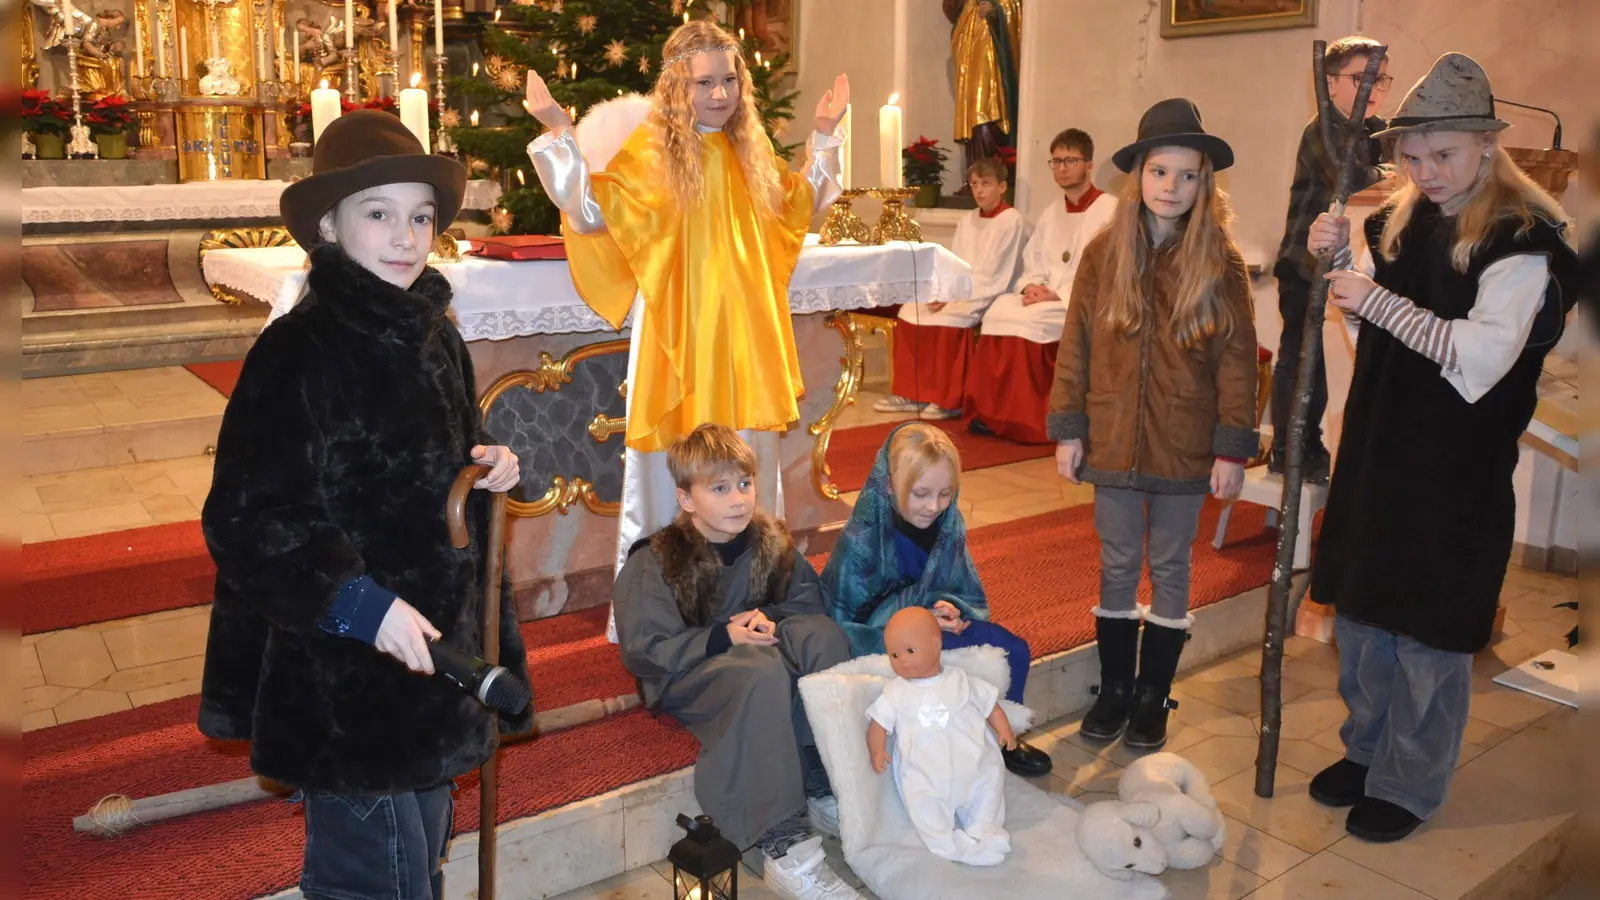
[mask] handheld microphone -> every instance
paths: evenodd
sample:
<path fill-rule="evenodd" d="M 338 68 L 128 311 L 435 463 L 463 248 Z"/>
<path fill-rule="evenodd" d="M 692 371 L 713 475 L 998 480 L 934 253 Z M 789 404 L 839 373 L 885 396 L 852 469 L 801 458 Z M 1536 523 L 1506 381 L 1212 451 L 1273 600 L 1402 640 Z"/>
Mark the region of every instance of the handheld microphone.
<path fill-rule="evenodd" d="M 428 644 L 436 674 L 443 676 L 473 696 L 486 707 L 510 715 L 519 714 L 531 701 L 531 691 L 505 668 L 485 661 L 441 642 Z"/>

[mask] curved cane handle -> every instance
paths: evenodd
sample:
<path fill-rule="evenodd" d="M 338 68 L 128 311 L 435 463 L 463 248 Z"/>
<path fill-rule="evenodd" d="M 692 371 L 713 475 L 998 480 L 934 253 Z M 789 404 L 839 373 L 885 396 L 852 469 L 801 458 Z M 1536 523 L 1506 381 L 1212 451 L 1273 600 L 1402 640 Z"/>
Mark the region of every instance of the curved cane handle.
<path fill-rule="evenodd" d="M 452 546 L 457 549 L 464 549 L 470 544 L 470 537 L 465 516 L 465 507 L 466 499 L 473 487 L 474 483 L 488 475 L 492 468 L 487 465 L 474 463 L 466 466 L 458 473 L 449 492 L 446 505 L 446 522 Z"/>

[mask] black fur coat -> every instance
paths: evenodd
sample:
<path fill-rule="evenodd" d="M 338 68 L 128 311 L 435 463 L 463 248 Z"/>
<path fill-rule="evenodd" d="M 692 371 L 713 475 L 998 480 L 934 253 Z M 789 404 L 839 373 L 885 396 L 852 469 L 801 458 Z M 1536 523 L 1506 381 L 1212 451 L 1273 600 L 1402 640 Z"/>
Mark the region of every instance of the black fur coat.
<path fill-rule="evenodd" d="M 491 751 L 493 715 L 442 677 L 423 677 L 359 640 L 326 633 L 319 627 L 344 582 L 366 574 L 416 608 L 457 648 L 480 654 L 481 586 L 488 505 L 484 491 L 473 491 L 467 508 L 473 543 L 464 551 L 451 548 L 443 515 L 448 490 L 475 444 L 490 444 L 480 424 L 472 365 L 463 341 L 447 315 L 452 291 L 446 278 L 429 268 L 407 292 L 387 284 L 331 245 L 313 250 L 309 293 L 296 308 L 264 331 L 248 355 L 221 427 L 212 487 L 202 514 L 203 530 L 218 571 L 205 666 L 199 727 L 210 738 L 251 740 L 253 770 L 290 786 L 341 793 L 387 793 L 436 786 L 477 768 Z M 502 591 L 501 663 L 526 682 L 526 655 L 507 588 Z M 511 733 L 529 728 L 531 709 L 501 728 Z"/>

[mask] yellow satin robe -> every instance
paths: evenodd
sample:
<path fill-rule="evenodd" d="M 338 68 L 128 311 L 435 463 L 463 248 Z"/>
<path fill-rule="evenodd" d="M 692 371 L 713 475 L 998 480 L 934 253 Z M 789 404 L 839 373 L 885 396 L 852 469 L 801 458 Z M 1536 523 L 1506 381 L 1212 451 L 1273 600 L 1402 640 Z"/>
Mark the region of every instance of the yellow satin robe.
<path fill-rule="evenodd" d="M 702 423 L 715 422 L 736 429 L 780 431 L 798 419 L 803 386 L 788 300 L 788 286 L 812 216 L 813 189 L 800 173 L 787 173 L 783 179 L 784 198 L 779 218 L 760 214 L 750 198 L 737 154 L 723 132 L 701 134 L 705 200 L 684 213 L 666 185 L 652 125 L 639 126 L 603 171 L 591 174 L 592 189 L 606 225 L 605 231 L 587 235 L 574 232 L 563 214 L 563 230 L 572 278 L 585 303 L 619 329 L 639 293 L 643 297 L 642 335 L 632 383 L 625 442 L 638 452 L 658 452 Z"/>
<path fill-rule="evenodd" d="M 969 0 L 959 16 L 952 34 L 952 55 L 955 65 L 955 117 L 954 140 L 967 141 L 977 126 L 992 122 L 997 123 L 1003 132 L 1009 132 L 1008 114 L 991 30 L 987 18 L 981 13 L 981 0 Z M 1012 59 L 1020 59 L 1021 8 L 1017 0 L 989 0 L 1005 11 Z"/>

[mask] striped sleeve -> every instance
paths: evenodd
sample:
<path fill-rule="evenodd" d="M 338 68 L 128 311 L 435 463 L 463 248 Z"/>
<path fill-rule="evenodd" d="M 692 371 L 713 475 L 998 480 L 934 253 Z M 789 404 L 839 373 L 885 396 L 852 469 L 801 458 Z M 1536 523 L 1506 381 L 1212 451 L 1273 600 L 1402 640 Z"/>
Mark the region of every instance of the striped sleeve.
<path fill-rule="evenodd" d="M 1440 319 L 1429 311 L 1419 308 L 1411 301 L 1381 286 L 1375 286 L 1355 311 L 1360 318 L 1391 333 L 1408 347 L 1440 365 L 1447 372 L 1460 371 L 1452 336 L 1452 321 Z"/>

